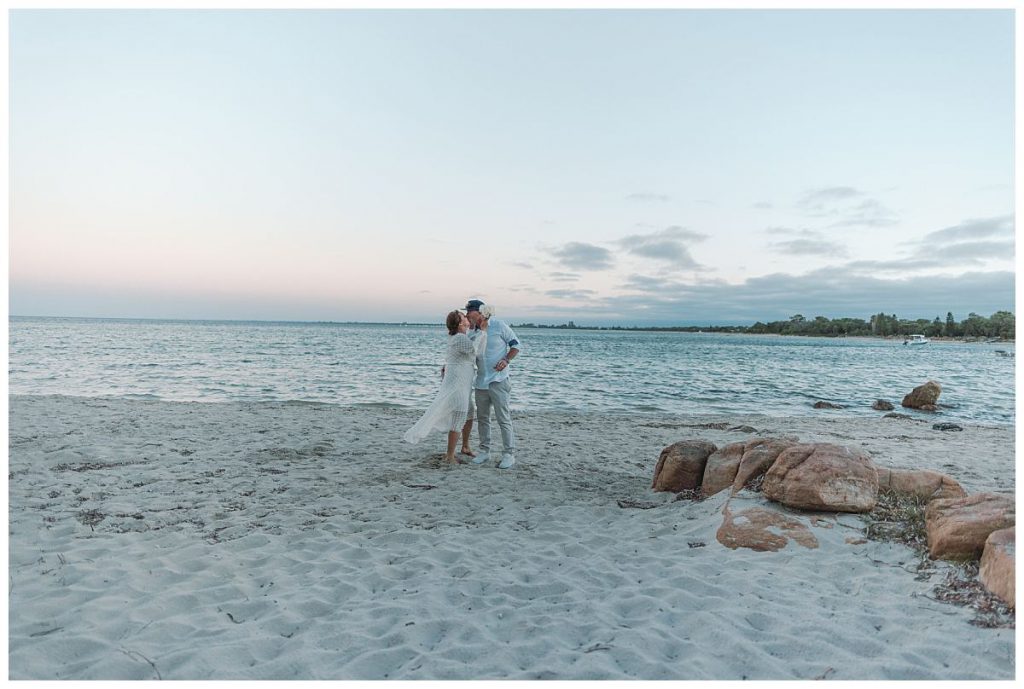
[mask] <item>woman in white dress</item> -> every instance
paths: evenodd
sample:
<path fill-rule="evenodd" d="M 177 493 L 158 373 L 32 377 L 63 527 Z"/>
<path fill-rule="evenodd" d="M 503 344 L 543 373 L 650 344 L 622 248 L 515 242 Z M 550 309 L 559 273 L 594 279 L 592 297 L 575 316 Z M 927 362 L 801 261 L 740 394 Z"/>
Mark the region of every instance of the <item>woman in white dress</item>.
<path fill-rule="evenodd" d="M 470 325 L 466 315 L 457 310 L 448 314 L 446 320 L 449 336 L 444 375 L 441 386 L 434 400 L 417 423 L 404 434 L 403 439 L 414 444 L 422 440 L 433 430 L 447 430 L 447 451 L 444 459 L 450 464 L 458 464 L 455 449 L 460 433 L 467 421 L 469 410 L 469 403 L 475 372 L 476 357 L 486 348 L 487 320 L 481 321 L 479 336 L 472 340 L 467 334 Z"/>

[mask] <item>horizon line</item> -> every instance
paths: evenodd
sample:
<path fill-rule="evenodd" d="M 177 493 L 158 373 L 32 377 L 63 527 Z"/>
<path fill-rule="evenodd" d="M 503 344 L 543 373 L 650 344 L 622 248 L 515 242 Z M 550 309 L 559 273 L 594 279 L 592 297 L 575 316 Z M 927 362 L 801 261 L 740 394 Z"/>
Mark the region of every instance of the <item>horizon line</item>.
<path fill-rule="evenodd" d="M 64 316 L 17 314 L 8 314 L 8 319 L 40 319 L 73 320 L 176 322 L 239 323 L 298 324 L 361 325 L 434 326 L 444 327 L 444 323 L 430 322 L 398 321 L 320 320 L 295 320 L 277 319 L 154 317 L 112 316 Z M 531 325 L 538 326 L 567 325 L 572 324 L 581 329 L 590 328 L 624 327 L 629 328 L 655 327 L 660 328 L 685 327 L 699 327 L 701 323 L 706 323 L 707 327 L 726 327 L 730 326 L 747 327 L 760 323 L 768 324 L 780 321 L 755 319 L 750 321 L 731 320 L 678 322 L 673 325 L 627 325 L 610 323 L 609 325 L 579 325 L 574 323 L 575 319 L 571 318 L 560 323 L 539 321 L 524 321 L 516 327 Z M 876 312 L 867 318 L 851 316 L 827 317 L 831 320 L 858 318 L 869 323 Z M 935 320 L 924 318 L 899 318 L 906 321 Z M 669 321 L 653 321 L 652 323 L 669 323 Z M 513 319 L 507 319 L 510 324 L 514 324 Z M 817 315 L 806 320 L 813 320 Z M 1016 312 L 1008 311 L 1014 316 Z"/>

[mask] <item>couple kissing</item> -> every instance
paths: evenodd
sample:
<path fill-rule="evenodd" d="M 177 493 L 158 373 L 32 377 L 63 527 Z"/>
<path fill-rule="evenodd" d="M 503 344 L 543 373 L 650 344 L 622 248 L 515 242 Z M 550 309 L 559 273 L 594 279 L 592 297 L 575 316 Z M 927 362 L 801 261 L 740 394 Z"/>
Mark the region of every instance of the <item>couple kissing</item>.
<path fill-rule="evenodd" d="M 425 413 L 403 436 L 407 442 L 418 443 L 434 430 L 447 431 L 447 448 L 445 459 L 449 465 L 460 464 L 454 452 L 461 433 L 463 440 L 462 453 L 469 456 L 473 464 L 484 464 L 498 453 L 492 451 L 491 436 L 491 415 L 492 409 L 501 433 L 502 445 L 498 468 L 509 469 L 515 465 L 515 436 L 510 409 L 511 392 L 510 365 L 521 350 L 521 344 L 509 325 L 494 317 L 494 309 L 480 300 L 470 299 L 463 310 L 454 310 L 447 315 L 445 323 L 448 330 L 448 342 L 440 389 Z M 475 416 L 478 422 L 480 452 L 474 455 L 469 446 L 470 434 Z"/>

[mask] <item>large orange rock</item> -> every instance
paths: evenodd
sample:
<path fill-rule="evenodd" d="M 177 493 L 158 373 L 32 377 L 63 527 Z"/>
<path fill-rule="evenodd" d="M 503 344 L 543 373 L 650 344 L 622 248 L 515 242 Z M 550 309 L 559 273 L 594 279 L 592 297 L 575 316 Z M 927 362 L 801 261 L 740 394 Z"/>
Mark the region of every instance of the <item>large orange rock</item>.
<path fill-rule="evenodd" d="M 735 491 L 740 490 L 746 483 L 767 471 L 782 451 L 794 445 L 793 441 L 765 438 L 751 441 L 732 443 L 718 450 L 708 458 L 702 485 L 702 493 L 706 496 L 710 496 L 730 487 Z"/>
<path fill-rule="evenodd" d="M 725 446 L 719 449 L 708 458 L 701 489 L 704 496 L 711 496 L 731 486 L 735 478 L 746 447 L 746 442 L 737 442 Z"/>
<path fill-rule="evenodd" d="M 716 445 L 705 440 L 695 439 L 677 442 L 663 449 L 657 463 L 652 484 L 652 490 L 662 492 L 666 491 L 677 492 L 700 487 L 708 457 L 718 449 Z"/>
<path fill-rule="evenodd" d="M 980 579 L 985 588 L 1015 608 L 1015 526 L 1007 529 L 1001 529 L 990 534 L 986 541 L 980 564 Z"/>
<path fill-rule="evenodd" d="M 925 512 L 927 539 L 930 556 L 934 559 L 951 559 L 978 558 L 982 555 L 987 538 L 995 531 L 1015 526 L 1015 508 L 1013 495 L 982 493 L 962 498 L 936 499 L 930 501 Z"/>
<path fill-rule="evenodd" d="M 864 451 L 826 443 L 796 445 L 783 451 L 766 474 L 762 489 L 766 497 L 794 508 L 813 510 L 849 512 L 869 512 L 877 501 L 878 485 L 877 470 L 871 459 Z"/>
<path fill-rule="evenodd" d="M 766 440 L 748 443 L 742 456 L 732 486 L 733 493 L 739 491 L 749 482 L 766 473 L 783 452 L 798 443 L 792 441 L 777 439 L 764 439 Z"/>
<path fill-rule="evenodd" d="M 879 490 L 887 490 L 914 495 L 924 500 L 965 497 L 967 494 L 957 481 L 942 473 L 926 470 L 900 470 L 877 467 Z"/>
<path fill-rule="evenodd" d="M 905 396 L 901 404 L 904 407 L 935 411 L 938 399 L 941 393 L 941 388 L 940 384 L 934 381 L 929 381 L 924 384 L 915 388 L 912 392 Z"/>

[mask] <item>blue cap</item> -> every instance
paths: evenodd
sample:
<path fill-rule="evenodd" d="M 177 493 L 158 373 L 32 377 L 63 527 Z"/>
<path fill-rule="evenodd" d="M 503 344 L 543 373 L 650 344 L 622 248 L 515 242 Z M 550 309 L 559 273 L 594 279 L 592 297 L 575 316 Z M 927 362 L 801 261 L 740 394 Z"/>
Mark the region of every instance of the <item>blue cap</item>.
<path fill-rule="evenodd" d="M 473 299 L 467 302 L 465 309 L 467 313 L 480 310 L 480 307 L 484 305 L 484 301 Z"/>

